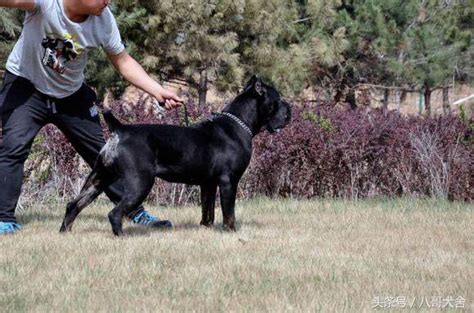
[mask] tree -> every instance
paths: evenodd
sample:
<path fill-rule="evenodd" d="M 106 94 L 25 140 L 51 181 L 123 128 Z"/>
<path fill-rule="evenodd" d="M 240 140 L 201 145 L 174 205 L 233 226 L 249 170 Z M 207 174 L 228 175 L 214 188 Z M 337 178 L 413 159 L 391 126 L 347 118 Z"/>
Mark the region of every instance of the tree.
<path fill-rule="evenodd" d="M 355 89 L 360 83 L 392 83 L 393 75 L 388 69 L 386 56 L 393 51 L 399 35 L 397 28 L 397 14 L 393 14 L 398 8 L 398 3 L 404 0 L 388 2 L 337 0 L 310 0 L 303 5 L 306 18 L 300 19 L 309 25 L 305 40 L 313 55 L 311 64 L 312 74 L 311 80 L 313 84 L 319 85 L 331 90 L 336 103 L 343 99 L 353 108 L 356 108 Z"/>
<path fill-rule="evenodd" d="M 108 60 L 105 52 L 101 49 L 96 49 L 89 54 L 86 70 L 86 81 L 97 90 L 99 97 L 103 97 L 106 92 L 111 92 L 112 96 L 116 98 L 123 94 L 128 83 L 123 80 Z M 141 28 L 142 21 L 145 16 L 145 8 L 136 7 L 133 11 L 123 11 L 115 5 L 112 5 L 111 8 L 116 18 L 121 34 L 122 40 L 125 44 L 128 53 L 129 53 L 139 60 L 142 60 L 142 56 L 137 51 L 135 38 L 141 38 L 146 36 Z"/>
<path fill-rule="evenodd" d="M 307 53 L 307 60 L 305 63 L 309 72 L 307 80 L 311 85 L 322 87 L 330 94 L 334 95 L 335 102 L 338 102 L 346 91 L 346 82 L 348 77 L 345 65 L 346 60 L 345 53 L 349 47 L 349 42 L 346 36 L 346 25 L 337 24 L 338 16 L 338 9 L 342 4 L 342 0 L 309 0 L 299 2 L 299 7 L 300 17 L 297 21 L 301 38 L 301 45 Z"/>
<path fill-rule="evenodd" d="M 336 103 L 344 97 L 351 107 L 355 107 L 354 88 L 361 83 L 381 84 L 387 86 L 399 86 L 409 90 L 423 90 L 425 95 L 425 107 L 430 113 L 430 96 L 433 89 L 446 86 L 456 72 L 458 77 L 471 77 L 472 69 L 472 20 L 473 8 L 465 1 L 428 1 L 408 0 L 381 1 L 365 0 L 309 0 L 301 3 L 306 17 L 302 20 L 309 25 L 305 43 L 310 46 L 314 56 L 312 66 L 312 82 L 332 89 Z M 387 104 L 389 89 L 387 87 L 383 95 Z"/>
<path fill-rule="evenodd" d="M 8 8 L 0 8 L 0 58 L 1 62 L 0 69 L 4 71 L 7 58 L 13 48 L 13 46 L 16 41 L 18 36 L 21 31 L 21 25 L 24 14 L 22 11 Z"/>
<path fill-rule="evenodd" d="M 200 104 L 204 104 L 210 83 L 220 91 L 235 91 L 240 87 L 245 76 L 258 71 L 265 77 L 283 82 L 290 88 L 294 88 L 293 80 L 285 79 L 287 74 L 296 73 L 292 69 L 294 57 L 299 55 L 298 47 L 286 42 L 290 32 L 288 26 L 297 14 L 292 1 L 274 0 L 263 2 L 255 0 L 247 1 L 216 0 L 212 1 L 192 0 L 135 1 L 131 0 L 117 0 L 119 26 L 127 16 L 135 16 L 140 22 L 125 23 L 126 27 L 120 26 L 123 36 L 136 46 L 136 55 L 147 69 L 158 75 L 163 79 L 173 79 L 188 85 L 198 92 Z M 278 67 L 272 67 L 279 59 L 284 63 Z"/>
<path fill-rule="evenodd" d="M 457 66 L 465 60 L 465 55 L 469 50 L 471 43 L 472 29 L 465 29 L 459 18 L 465 13 L 461 13 L 466 9 L 470 10 L 467 3 L 460 1 L 431 2 L 423 0 L 419 7 L 417 19 L 413 27 L 407 29 L 404 35 L 407 46 L 406 53 L 406 58 L 402 62 L 404 68 L 405 78 L 422 90 L 424 94 L 426 115 L 431 115 L 431 94 L 433 90 L 447 86 L 453 79 Z"/>

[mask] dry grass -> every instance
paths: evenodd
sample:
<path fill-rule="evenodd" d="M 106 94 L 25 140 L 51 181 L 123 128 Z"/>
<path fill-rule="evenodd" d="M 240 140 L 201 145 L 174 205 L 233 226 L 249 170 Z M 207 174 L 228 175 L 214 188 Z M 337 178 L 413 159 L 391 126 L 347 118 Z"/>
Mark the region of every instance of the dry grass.
<path fill-rule="evenodd" d="M 159 215 L 173 220 L 177 226 L 172 232 L 148 232 L 126 224 L 126 238 L 114 239 L 105 215 L 110 206 L 104 203 L 88 208 L 78 219 L 71 234 L 62 235 L 58 232 L 64 209 L 62 204 L 30 208 L 19 216 L 25 227 L 19 235 L 0 237 L 0 312 L 73 312 L 180 311 L 294 311 L 349 312 L 372 311 L 374 297 L 403 296 L 410 298 L 461 296 L 466 299 L 465 311 L 474 311 L 474 260 L 473 205 L 426 200 L 400 199 L 396 200 L 344 201 L 299 201 L 259 199 L 239 203 L 237 212 L 240 228 L 237 233 L 224 233 L 218 227 L 207 229 L 198 226 L 200 211 L 197 207 L 160 209 Z M 418 307 L 417 301 L 413 308 L 402 311 L 427 311 L 429 306 Z"/>

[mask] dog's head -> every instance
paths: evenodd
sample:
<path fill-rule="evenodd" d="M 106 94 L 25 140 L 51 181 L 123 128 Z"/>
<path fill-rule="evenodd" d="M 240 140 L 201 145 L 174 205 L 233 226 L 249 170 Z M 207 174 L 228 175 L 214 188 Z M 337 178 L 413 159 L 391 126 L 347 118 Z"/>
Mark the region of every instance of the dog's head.
<path fill-rule="evenodd" d="M 291 118 L 291 107 L 289 103 L 282 99 L 279 93 L 275 88 L 264 83 L 260 77 L 255 75 L 247 82 L 243 92 L 249 94 L 257 99 L 257 119 L 258 129 L 264 127 L 271 133 L 278 132 L 290 122 Z"/>

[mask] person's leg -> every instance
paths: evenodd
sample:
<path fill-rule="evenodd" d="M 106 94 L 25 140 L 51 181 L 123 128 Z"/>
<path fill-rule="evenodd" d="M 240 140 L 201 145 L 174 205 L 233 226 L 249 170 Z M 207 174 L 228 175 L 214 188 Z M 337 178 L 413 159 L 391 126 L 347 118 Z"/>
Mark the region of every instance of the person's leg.
<path fill-rule="evenodd" d="M 0 222 L 5 223 L 16 223 L 15 210 L 21 190 L 23 174 L 24 163 L 28 155 L 34 138 L 38 132 L 46 123 L 48 118 L 46 105 L 41 100 L 34 88 L 26 79 L 20 78 L 10 73 L 6 73 L 4 83 L 0 93 L 0 111 L 2 138 L 0 145 Z"/>
<path fill-rule="evenodd" d="M 93 167 L 101 149 L 105 144 L 102 128 L 100 124 L 100 119 L 95 108 L 93 108 L 95 96 L 90 88 L 84 85 L 75 95 L 62 100 L 56 104 L 57 113 L 52 118 L 53 122 L 64 134 L 84 160 L 92 167 Z M 160 221 L 145 211 L 143 207 L 140 206 L 126 215 L 135 222 L 145 226 L 156 227 L 167 227 L 170 223 L 167 221 Z M 123 191 L 122 183 L 117 181 L 104 190 L 106 194 L 112 202 L 118 203 L 122 197 Z"/>

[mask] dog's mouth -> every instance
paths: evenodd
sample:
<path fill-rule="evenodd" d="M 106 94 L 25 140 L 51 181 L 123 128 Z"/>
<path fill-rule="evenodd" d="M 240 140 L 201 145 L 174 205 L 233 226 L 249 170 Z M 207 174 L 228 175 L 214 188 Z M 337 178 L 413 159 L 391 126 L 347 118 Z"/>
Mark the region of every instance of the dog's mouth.
<path fill-rule="evenodd" d="M 279 133 L 282 130 L 284 126 L 273 127 L 270 125 L 268 125 L 267 129 L 271 134 L 275 133 Z"/>
<path fill-rule="evenodd" d="M 287 120 L 283 121 L 285 122 L 280 121 L 276 122 L 271 122 L 267 124 L 266 128 L 271 134 L 276 133 L 278 133 L 289 124 L 289 121 Z"/>

